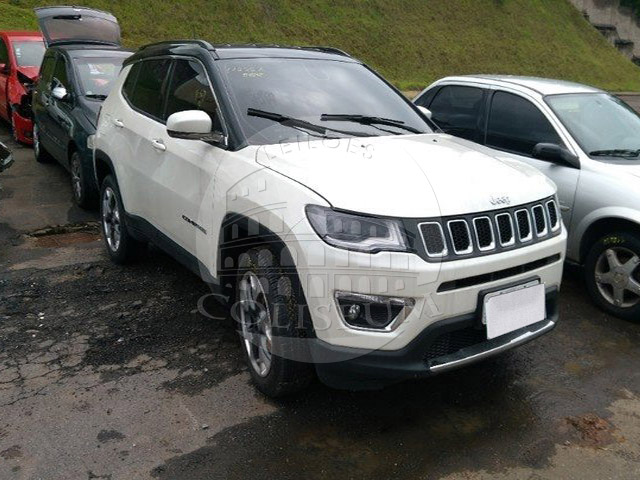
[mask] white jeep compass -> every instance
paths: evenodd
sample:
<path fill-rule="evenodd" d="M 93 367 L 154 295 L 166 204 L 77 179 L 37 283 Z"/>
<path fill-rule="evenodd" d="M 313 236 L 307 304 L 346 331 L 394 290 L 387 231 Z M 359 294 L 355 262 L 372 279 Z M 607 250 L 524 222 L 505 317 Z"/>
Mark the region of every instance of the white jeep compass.
<path fill-rule="evenodd" d="M 431 121 L 369 67 L 335 49 L 212 45 L 202 41 L 176 41 L 145 46 L 126 62 L 118 82 L 102 108 L 94 141 L 96 178 L 101 188 L 101 222 L 109 256 L 118 264 L 134 258 L 140 246 L 149 241 L 166 250 L 212 285 L 216 295 L 224 295 L 235 319 L 253 380 L 261 391 L 273 396 L 288 394 L 305 387 L 315 374 L 330 386 L 355 389 L 374 388 L 404 379 L 424 377 L 477 361 L 526 342 L 553 329 L 558 317 L 557 301 L 567 238 L 558 210 L 555 185 L 535 169 L 517 162 L 500 161 L 475 151 L 472 143 L 436 132 Z"/>

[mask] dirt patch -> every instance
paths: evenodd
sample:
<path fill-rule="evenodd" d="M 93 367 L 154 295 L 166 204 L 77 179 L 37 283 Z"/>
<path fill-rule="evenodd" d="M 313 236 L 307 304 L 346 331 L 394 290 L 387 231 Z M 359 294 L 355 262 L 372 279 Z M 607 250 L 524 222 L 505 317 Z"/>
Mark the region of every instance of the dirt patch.
<path fill-rule="evenodd" d="M 1 452 L 0 453 L 0 457 L 1 457 L 6 460 L 9 460 L 19 458 L 23 456 L 23 454 L 21 450 L 21 446 L 15 445 Z"/>
<path fill-rule="evenodd" d="M 568 417 L 566 421 L 575 431 L 579 438 L 579 444 L 586 446 L 597 448 L 608 445 L 617 441 L 614 435 L 616 429 L 606 420 L 593 413 L 583 415 L 574 417 Z"/>
<path fill-rule="evenodd" d="M 80 233 L 99 234 L 100 229 L 98 222 L 86 222 L 82 223 L 50 226 L 30 232 L 28 235 L 32 237 L 44 237 L 67 234 Z"/>
<path fill-rule="evenodd" d="M 126 438 L 126 436 L 120 432 L 115 430 L 101 430 L 97 436 L 98 441 L 101 443 L 106 443 L 110 441 L 117 441 L 122 440 Z"/>
<path fill-rule="evenodd" d="M 76 232 L 74 233 L 60 234 L 40 237 L 36 237 L 35 246 L 39 248 L 60 248 L 75 244 L 88 243 L 94 242 L 100 240 L 100 235 L 86 232 Z"/>

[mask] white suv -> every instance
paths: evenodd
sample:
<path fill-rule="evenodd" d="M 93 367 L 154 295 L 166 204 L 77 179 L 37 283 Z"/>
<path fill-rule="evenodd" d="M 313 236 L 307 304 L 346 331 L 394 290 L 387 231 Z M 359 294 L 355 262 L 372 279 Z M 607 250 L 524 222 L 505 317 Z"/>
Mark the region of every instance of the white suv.
<path fill-rule="evenodd" d="M 470 142 L 434 132 L 434 125 L 395 89 L 362 63 L 335 49 L 213 45 L 200 41 L 175 41 L 146 46 L 127 60 L 117 84 L 103 105 L 94 142 L 96 176 L 101 189 L 101 217 L 106 249 L 117 264 L 133 258 L 143 242 L 151 241 L 171 253 L 228 298 L 253 378 L 259 389 L 272 397 L 291 393 L 307 385 L 315 373 L 330 386 L 355 389 L 374 388 L 408 378 L 423 377 L 474 362 L 526 342 L 552 329 L 557 321 L 557 301 L 567 238 L 558 210 L 555 185 L 533 168 L 517 162 L 499 161 L 475 151 Z"/>

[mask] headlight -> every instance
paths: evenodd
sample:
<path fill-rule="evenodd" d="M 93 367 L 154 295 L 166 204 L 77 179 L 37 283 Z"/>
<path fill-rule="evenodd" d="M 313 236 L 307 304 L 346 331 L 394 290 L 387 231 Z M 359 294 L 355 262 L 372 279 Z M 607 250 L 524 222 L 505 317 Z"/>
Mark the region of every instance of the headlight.
<path fill-rule="evenodd" d="M 408 251 L 408 244 L 400 222 L 395 219 L 387 219 L 350 214 L 336 211 L 325 207 L 310 205 L 306 210 L 310 222 L 315 231 L 326 243 L 339 248 L 369 253 L 375 253 L 379 251 Z"/>

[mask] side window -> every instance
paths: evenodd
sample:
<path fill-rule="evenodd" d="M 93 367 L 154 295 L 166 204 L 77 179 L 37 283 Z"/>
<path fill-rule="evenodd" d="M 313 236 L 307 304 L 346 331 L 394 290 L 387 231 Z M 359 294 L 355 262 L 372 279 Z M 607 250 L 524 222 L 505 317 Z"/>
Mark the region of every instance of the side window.
<path fill-rule="evenodd" d="M 66 60 L 63 57 L 59 56 L 56 62 L 55 67 L 53 74 L 52 83 L 53 88 L 59 86 L 63 86 L 69 90 L 72 88 L 68 79 L 67 68 Z"/>
<path fill-rule="evenodd" d="M 527 156 L 531 156 L 535 145 L 539 143 L 550 143 L 565 146 L 554 128 L 540 110 L 529 101 L 519 96 L 505 92 L 497 92 L 493 98 L 487 132 L 486 145 L 499 149 Z"/>
<path fill-rule="evenodd" d="M 207 113 L 211 117 L 213 124 L 213 129 L 217 131 L 221 129 L 217 110 L 217 106 L 214 95 L 208 82 L 206 74 L 202 65 L 196 61 L 190 60 L 177 60 L 174 68 L 171 82 L 168 93 L 166 113 L 167 118 L 172 114 L 177 112 L 189 110 L 201 110 Z"/>
<path fill-rule="evenodd" d="M 55 65 L 55 58 L 53 55 L 49 55 L 44 58 L 43 63 L 41 68 L 40 81 L 40 88 L 48 88 L 51 84 L 52 76 Z"/>
<path fill-rule="evenodd" d="M 133 94 L 136 82 L 140 68 L 141 63 L 135 63 L 131 68 L 122 88 L 124 94 L 126 98 L 130 100 L 133 98 Z"/>
<path fill-rule="evenodd" d="M 0 39 L 0 64 L 3 64 L 8 65 L 9 63 L 9 59 L 8 48 L 4 40 Z"/>
<path fill-rule="evenodd" d="M 484 90 L 480 88 L 463 86 L 445 86 L 439 90 L 428 108 L 433 112 L 432 120 L 446 133 L 476 142 L 482 142 L 481 112 L 485 95 Z"/>
<path fill-rule="evenodd" d="M 140 63 L 140 68 L 132 95 L 129 99 L 132 105 L 144 113 L 160 121 L 164 121 L 164 103 L 167 79 L 171 63 L 170 59 L 147 60 Z"/>

